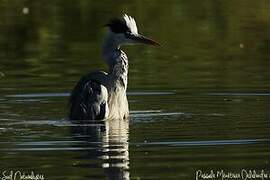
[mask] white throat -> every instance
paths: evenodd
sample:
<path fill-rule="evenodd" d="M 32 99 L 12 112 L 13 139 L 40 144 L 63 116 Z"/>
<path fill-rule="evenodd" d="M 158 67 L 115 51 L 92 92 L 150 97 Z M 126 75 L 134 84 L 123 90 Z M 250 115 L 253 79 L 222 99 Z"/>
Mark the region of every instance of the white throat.
<path fill-rule="evenodd" d="M 108 65 L 110 69 L 113 67 L 116 62 L 115 62 L 120 55 L 120 42 L 118 37 L 114 33 L 109 30 L 108 31 L 103 42 L 102 49 L 102 55 L 105 61 Z"/>
<path fill-rule="evenodd" d="M 127 84 L 128 64 L 128 59 L 125 53 L 119 49 L 121 45 L 125 40 L 125 38 L 123 34 L 117 34 L 110 31 L 109 30 L 103 42 L 102 53 L 103 57 L 108 65 L 109 67 L 109 73 L 112 77 L 115 83 L 120 83 L 126 90 Z"/>

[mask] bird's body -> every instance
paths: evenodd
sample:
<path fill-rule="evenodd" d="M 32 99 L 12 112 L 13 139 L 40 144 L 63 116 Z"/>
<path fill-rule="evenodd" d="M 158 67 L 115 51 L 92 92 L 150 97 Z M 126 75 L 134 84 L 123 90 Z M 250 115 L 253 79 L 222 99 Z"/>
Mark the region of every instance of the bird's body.
<path fill-rule="evenodd" d="M 104 118 L 122 119 L 128 117 L 129 112 L 128 107 L 128 103 L 126 95 L 127 83 L 128 67 L 127 60 L 126 56 L 121 55 L 119 58 L 119 62 L 112 68 L 111 72 L 107 73 L 102 71 L 92 72 L 81 78 L 81 79 L 74 89 L 72 93 L 70 101 L 71 105 L 70 112 L 70 119 L 77 119 L 81 120 L 90 119 L 106 119 Z"/>
<path fill-rule="evenodd" d="M 126 54 L 120 49 L 120 45 L 127 43 L 133 43 L 137 41 L 150 44 L 156 45 L 159 44 L 138 34 L 135 20 L 129 16 L 125 15 L 122 20 L 117 19 L 112 21 L 108 25 L 110 28 L 105 38 L 102 49 L 102 55 L 109 67 L 109 71 L 108 73 L 101 71 L 93 72 L 83 76 L 77 84 L 72 92 L 70 100 L 70 109 L 69 118 L 72 120 L 86 120 L 109 119 L 124 119 L 128 117 L 129 113 L 128 101 L 126 94 L 128 79 L 128 59 Z"/>

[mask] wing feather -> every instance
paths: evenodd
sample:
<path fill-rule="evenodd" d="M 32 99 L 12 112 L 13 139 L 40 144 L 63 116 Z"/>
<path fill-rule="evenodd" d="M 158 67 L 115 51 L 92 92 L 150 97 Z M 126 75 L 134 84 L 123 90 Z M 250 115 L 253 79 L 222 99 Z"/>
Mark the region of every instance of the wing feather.
<path fill-rule="evenodd" d="M 69 119 L 74 120 L 94 120 L 103 119 L 107 117 L 108 111 L 108 104 L 107 106 L 108 95 L 107 88 L 100 82 L 99 78 L 92 73 L 85 76 L 79 81 L 73 90 L 70 99 L 69 106 L 70 108 Z"/>

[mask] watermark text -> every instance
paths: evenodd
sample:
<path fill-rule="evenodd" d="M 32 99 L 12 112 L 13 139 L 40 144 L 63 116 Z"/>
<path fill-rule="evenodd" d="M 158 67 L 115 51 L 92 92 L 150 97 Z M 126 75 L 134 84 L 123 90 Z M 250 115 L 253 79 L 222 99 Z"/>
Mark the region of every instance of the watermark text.
<path fill-rule="evenodd" d="M 11 170 L 9 171 L 6 170 L 2 171 L 2 172 L 0 176 L 0 180 L 45 180 L 45 178 L 43 174 L 38 174 L 33 172 L 33 171 L 26 173 L 27 172 L 23 172 L 19 170 L 15 171 Z"/>
<path fill-rule="evenodd" d="M 265 180 L 269 179 L 270 180 L 270 174 L 268 173 L 264 170 L 250 170 L 242 169 L 238 171 L 227 171 L 220 169 L 222 170 L 208 170 L 210 171 L 197 170 L 195 173 L 196 180 L 229 180 L 233 179 L 238 180 Z"/>

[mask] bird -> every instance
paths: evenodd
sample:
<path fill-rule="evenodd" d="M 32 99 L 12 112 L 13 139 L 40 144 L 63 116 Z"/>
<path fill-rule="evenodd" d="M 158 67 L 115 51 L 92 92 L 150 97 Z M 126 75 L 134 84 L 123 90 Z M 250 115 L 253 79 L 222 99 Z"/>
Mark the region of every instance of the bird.
<path fill-rule="evenodd" d="M 116 119 L 127 119 L 129 116 L 129 107 L 126 93 L 128 81 L 128 68 L 129 70 L 128 58 L 125 52 L 121 48 L 122 45 L 144 44 L 156 46 L 160 46 L 160 44 L 156 41 L 140 34 L 138 32 L 137 26 L 134 18 L 124 13 L 120 18 L 112 18 L 109 22 L 103 26 L 108 28 L 102 45 L 102 49 L 101 53 L 103 58 L 108 66 L 108 73 L 101 71 L 90 72 L 82 77 L 75 86 L 71 93 L 69 104 L 69 120 L 93 120 Z"/>

